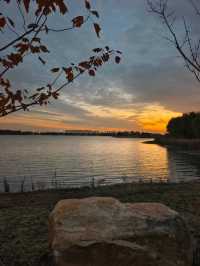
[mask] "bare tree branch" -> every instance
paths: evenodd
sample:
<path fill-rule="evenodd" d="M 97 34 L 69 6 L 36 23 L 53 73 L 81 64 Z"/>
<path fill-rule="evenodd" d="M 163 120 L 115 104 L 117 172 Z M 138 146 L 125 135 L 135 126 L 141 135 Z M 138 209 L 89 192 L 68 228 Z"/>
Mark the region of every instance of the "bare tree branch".
<path fill-rule="evenodd" d="M 172 39 L 171 39 L 167 37 L 167 38 L 175 47 L 183 59 L 184 59 L 186 66 L 190 72 L 194 75 L 196 79 L 200 82 L 200 56 L 199 52 L 200 48 L 200 38 L 196 41 L 192 37 L 187 23 L 184 17 L 183 20 L 183 28 L 185 33 L 185 37 L 181 42 L 178 38 L 178 36 L 174 29 L 174 24 L 176 20 L 175 14 L 174 10 L 170 11 L 167 0 L 160 0 L 156 1 L 152 0 L 147 0 L 147 2 L 151 12 L 157 15 L 162 21 L 167 28 Z M 195 5 L 193 0 L 189 0 L 192 5 L 197 15 L 200 15 L 200 9 Z"/>

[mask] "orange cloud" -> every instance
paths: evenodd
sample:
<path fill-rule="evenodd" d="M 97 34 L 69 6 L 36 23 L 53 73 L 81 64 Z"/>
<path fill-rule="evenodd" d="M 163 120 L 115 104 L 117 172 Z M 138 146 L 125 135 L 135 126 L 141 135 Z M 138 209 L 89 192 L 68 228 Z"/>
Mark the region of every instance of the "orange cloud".
<path fill-rule="evenodd" d="M 84 109 L 90 111 L 91 116 L 86 120 L 80 123 L 80 119 L 78 120 L 75 116 L 71 116 L 63 113 L 49 113 L 45 111 L 38 113 L 19 113 L 15 115 L 10 115 L 0 119 L 0 128 L 12 129 L 29 130 L 52 131 L 61 131 L 69 129 L 93 130 L 110 131 L 137 130 L 153 132 L 160 132 L 162 133 L 166 131 L 166 126 L 169 120 L 173 117 L 180 115 L 180 113 L 173 112 L 169 110 L 167 110 L 163 107 L 155 104 L 156 105 L 147 106 L 138 109 L 135 106 L 135 110 L 110 108 L 103 108 L 99 106 L 84 106 Z M 96 124 L 99 125 L 95 127 L 91 120 L 100 121 L 102 122 Z M 104 119 L 111 122 L 106 124 L 107 126 L 104 125 Z M 123 122 L 127 122 L 122 125 Z"/>
<path fill-rule="evenodd" d="M 163 133 L 166 131 L 166 127 L 169 121 L 172 117 L 175 117 L 181 115 L 180 113 L 167 110 L 163 107 L 158 105 L 154 105 L 146 108 L 145 108 L 144 112 L 140 115 L 139 119 L 138 119 L 141 126 L 144 130 L 154 132 L 159 132 Z"/>

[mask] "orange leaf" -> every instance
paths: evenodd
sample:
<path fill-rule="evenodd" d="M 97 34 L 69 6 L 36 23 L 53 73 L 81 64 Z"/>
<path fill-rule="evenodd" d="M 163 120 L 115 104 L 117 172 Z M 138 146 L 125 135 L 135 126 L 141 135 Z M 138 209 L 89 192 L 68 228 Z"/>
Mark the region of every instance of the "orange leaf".
<path fill-rule="evenodd" d="M 40 91 L 45 89 L 45 87 L 41 87 L 36 89 L 38 90 L 36 91 Z"/>
<path fill-rule="evenodd" d="M 32 41 L 37 42 L 41 43 L 40 42 L 40 38 L 36 37 L 32 38 Z"/>
<path fill-rule="evenodd" d="M 67 78 L 69 82 L 72 82 L 74 78 L 74 76 L 73 71 L 72 71 L 68 73 Z"/>
<path fill-rule="evenodd" d="M 79 66 L 83 68 L 88 69 L 91 67 L 89 63 L 90 62 L 84 61 L 80 63 L 79 62 Z"/>
<path fill-rule="evenodd" d="M 91 6 L 89 1 L 87 0 L 85 0 L 85 5 L 86 9 L 90 10 Z"/>
<path fill-rule="evenodd" d="M 27 38 L 23 38 L 22 41 L 25 42 L 29 42 L 29 41 Z"/>
<path fill-rule="evenodd" d="M 108 61 L 110 57 L 108 53 L 104 53 L 102 57 L 103 61 L 106 62 Z"/>
<path fill-rule="evenodd" d="M 115 61 L 118 65 L 119 64 L 121 60 L 122 59 L 118 56 L 115 57 Z"/>
<path fill-rule="evenodd" d="M 96 10 L 92 10 L 91 13 L 97 17 L 98 18 L 99 18 L 99 14 Z"/>
<path fill-rule="evenodd" d="M 22 96 L 22 94 L 20 90 L 17 90 L 16 94 L 15 95 L 15 100 L 16 100 L 21 103 L 23 99 Z"/>
<path fill-rule="evenodd" d="M 32 23 L 28 25 L 27 28 L 31 28 L 29 29 L 33 28 L 37 28 L 39 26 L 37 24 L 33 23 Z"/>
<path fill-rule="evenodd" d="M 94 66 L 98 67 L 102 65 L 103 63 L 101 59 L 100 58 L 96 58 L 94 61 Z"/>
<path fill-rule="evenodd" d="M 102 51 L 102 48 L 95 48 L 94 47 L 93 52 L 98 53 Z"/>
<path fill-rule="evenodd" d="M 0 28 L 2 28 L 6 25 L 6 21 L 4 17 L 1 17 L 0 20 Z"/>
<path fill-rule="evenodd" d="M 73 25 L 75 27 L 81 27 L 81 26 L 84 22 L 84 17 L 82 16 L 78 16 L 72 19 Z"/>
<path fill-rule="evenodd" d="M 53 93 L 52 91 L 52 96 L 54 99 L 58 99 L 59 93 L 55 91 Z"/>
<path fill-rule="evenodd" d="M 56 1 L 56 3 L 59 7 L 60 11 L 63 15 L 67 12 L 68 12 L 68 9 L 66 5 L 63 0 L 58 0 L 60 1 Z"/>
<path fill-rule="evenodd" d="M 30 0 L 23 0 L 24 6 L 26 10 L 27 14 L 29 12 Z"/>
<path fill-rule="evenodd" d="M 94 23 L 94 28 L 96 33 L 99 38 L 100 38 L 100 34 L 99 34 L 101 30 L 101 27 L 98 25 L 100 24 Z"/>
<path fill-rule="evenodd" d="M 83 68 L 78 68 L 78 69 L 81 74 L 86 70 L 81 69 Z"/>
<path fill-rule="evenodd" d="M 72 67 L 67 67 L 69 68 L 63 68 L 63 69 L 67 75 L 71 72 L 72 72 Z"/>
<path fill-rule="evenodd" d="M 59 71 L 61 69 L 59 68 L 54 68 L 50 70 L 52 71 L 51 72 L 55 73 Z"/>
<path fill-rule="evenodd" d="M 91 68 L 88 72 L 90 76 L 95 76 L 95 71 L 92 69 Z"/>
<path fill-rule="evenodd" d="M 43 52 L 48 53 L 46 52 L 50 52 L 49 51 L 46 46 L 42 45 L 41 44 L 40 48 L 42 51 Z"/>
<path fill-rule="evenodd" d="M 31 52 L 34 53 L 40 53 L 40 48 L 39 47 L 35 47 L 31 45 L 30 48 Z"/>

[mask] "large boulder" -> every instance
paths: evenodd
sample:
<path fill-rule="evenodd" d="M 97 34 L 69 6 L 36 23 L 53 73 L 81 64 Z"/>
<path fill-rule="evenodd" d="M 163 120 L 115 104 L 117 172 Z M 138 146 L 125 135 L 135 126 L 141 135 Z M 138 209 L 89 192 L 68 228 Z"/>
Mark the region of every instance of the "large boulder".
<path fill-rule="evenodd" d="M 191 243 L 190 236 L 184 221 L 178 213 L 161 204 L 153 203 L 148 203 L 124 204 L 113 198 L 95 197 L 97 198 L 75 199 L 63 200 L 57 203 L 49 218 L 49 243 L 55 259 L 57 266 L 176 266 L 191 266 Z"/>

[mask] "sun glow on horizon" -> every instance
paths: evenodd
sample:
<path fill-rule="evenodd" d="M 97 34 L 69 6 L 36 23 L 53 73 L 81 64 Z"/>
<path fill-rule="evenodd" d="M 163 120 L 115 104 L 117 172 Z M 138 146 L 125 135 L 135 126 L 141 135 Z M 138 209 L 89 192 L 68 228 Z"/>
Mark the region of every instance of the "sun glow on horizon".
<path fill-rule="evenodd" d="M 53 131 L 76 130 L 89 130 L 112 131 L 141 131 L 162 133 L 166 133 L 166 125 L 171 118 L 181 115 L 180 113 L 167 110 L 163 107 L 157 104 L 146 106 L 138 110 L 121 108 L 122 109 L 112 108 L 104 108 L 101 106 L 97 106 L 85 105 L 84 109 L 88 112 L 87 120 L 82 120 L 75 115 L 71 115 L 60 113 L 48 112 L 47 110 L 43 110 L 39 113 L 35 112 L 21 113 L 17 115 L 11 115 L 1 118 L 0 128 L 9 129 L 40 131 Z M 104 124 L 104 120 L 106 120 L 106 125 Z"/>

